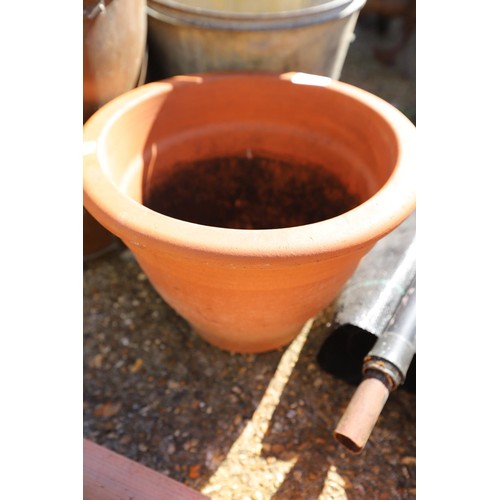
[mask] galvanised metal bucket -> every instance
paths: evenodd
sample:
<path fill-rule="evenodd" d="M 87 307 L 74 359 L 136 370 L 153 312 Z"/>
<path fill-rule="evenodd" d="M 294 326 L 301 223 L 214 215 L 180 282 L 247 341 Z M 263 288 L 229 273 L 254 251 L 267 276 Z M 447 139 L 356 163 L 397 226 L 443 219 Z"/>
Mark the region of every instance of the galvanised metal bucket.
<path fill-rule="evenodd" d="M 176 75 L 212 71 L 240 70 L 281 72 L 298 71 L 339 79 L 359 13 L 366 0 L 147 0 L 149 50 L 159 79 Z"/>

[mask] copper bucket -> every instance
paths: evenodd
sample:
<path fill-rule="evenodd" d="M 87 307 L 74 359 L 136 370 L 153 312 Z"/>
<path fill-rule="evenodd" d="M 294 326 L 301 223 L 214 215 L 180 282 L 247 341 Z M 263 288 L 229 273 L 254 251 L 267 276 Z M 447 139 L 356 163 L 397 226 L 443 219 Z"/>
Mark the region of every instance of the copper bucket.
<path fill-rule="evenodd" d="M 143 84 L 146 76 L 147 60 L 146 42 L 147 30 L 146 0 L 83 0 L 83 124 L 87 121 L 93 113 L 109 101 L 121 94 Z M 83 253 L 85 258 L 96 256 L 114 248 L 118 239 L 102 227 L 84 208 L 83 213 Z"/>

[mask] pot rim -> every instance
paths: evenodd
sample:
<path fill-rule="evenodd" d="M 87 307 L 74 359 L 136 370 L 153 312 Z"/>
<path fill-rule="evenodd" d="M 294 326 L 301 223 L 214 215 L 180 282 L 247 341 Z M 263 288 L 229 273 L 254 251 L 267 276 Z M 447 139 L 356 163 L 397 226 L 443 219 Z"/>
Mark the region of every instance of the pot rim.
<path fill-rule="evenodd" d="M 414 211 L 416 203 L 414 180 L 415 126 L 406 116 L 386 101 L 358 87 L 326 77 L 295 72 L 282 74 L 250 72 L 231 72 L 227 73 L 202 73 L 194 75 L 182 75 L 144 85 L 119 96 L 100 108 L 84 125 L 83 178 L 84 206 L 100 223 L 126 242 L 129 246 L 140 247 L 151 246 L 159 248 L 166 245 L 172 250 L 187 250 L 209 258 L 237 257 L 276 258 L 286 255 L 300 260 L 313 254 L 345 253 L 356 247 L 372 244 L 395 228 Z M 279 79 L 288 81 L 292 84 L 321 86 L 354 99 L 377 114 L 392 130 L 397 151 L 397 160 L 392 174 L 382 187 L 366 201 L 340 216 L 307 225 L 275 229 L 231 229 L 197 224 L 177 219 L 155 212 L 122 193 L 101 168 L 99 158 L 104 154 L 101 134 L 128 109 L 145 103 L 152 97 L 173 91 L 177 85 L 199 81 L 200 77 L 204 79 L 231 78 Z"/>

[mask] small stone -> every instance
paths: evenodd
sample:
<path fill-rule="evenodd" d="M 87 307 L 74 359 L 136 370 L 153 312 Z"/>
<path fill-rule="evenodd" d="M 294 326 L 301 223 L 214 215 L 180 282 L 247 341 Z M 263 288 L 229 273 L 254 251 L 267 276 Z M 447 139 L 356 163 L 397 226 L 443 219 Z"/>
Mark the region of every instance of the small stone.
<path fill-rule="evenodd" d="M 169 380 L 168 383 L 168 388 L 174 390 L 180 388 L 180 383 L 174 380 Z"/>
<path fill-rule="evenodd" d="M 107 402 L 109 403 L 104 403 L 97 405 L 93 412 L 95 416 L 100 417 L 111 417 L 115 415 L 120 411 L 122 406 L 121 403 L 115 403 Z"/>
<path fill-rule="evenodd" d="M 96 425 L 99 430 L 104 431 L 112 431 L 115 427 L 114 422 L 110 420 L 106 420 L 108 421 L 101 422 L 97 424 Z"/>
<path fill-rule="evenodd" d="M 351 482 L 347 477 L 343 476 L 343 485 L 344 489 L 352 489 L 353 487 L 352 483 Z"/>
<path fill-rule="evenodd" d="M 119 441 L 120 444 L 124 445 L 128 445 L 132 440 L 132 436 L 128 435 L 124 435 Z"/>
<path fill-rule="evenodd" d="M 143 360 L 140 358 L 138 358 L 130 368 L 130 372 L 133 373 L 135 373 L 140 370 L 141 366 L 142 368 Z"/>
<path fill-rule="evenodd" d="M 143 452 L 147 452 L 148 451 L 148 447 L 143 443 L 140 443 L 138 446 L 139 451 Z"/>
<path fill-rule="evenodd" d="M 191 439 L 185 443 L 183 447 L 185 451 L 194 451 L 199 443 L 199 440 L 197 439 Z"/>
<path fill-rule="evenodd" d="M 195 464 L 189 468 L 189 478 L 192 479 L 196 479 L 200 476 L 201 464 Z"/>
<path fill-rule="evenodd" d="M 278 443 L 272 445 L 271 448 L 272 453 L 276 455 L 280 455 L 285 449 L 284 445 Z"/>
<path fill-rule="evenodd" d="M 93 367 L 100 369 L 102 366 L 103 356 L 102 354 L 98 354 L 93 358 L 92 363 Z"/>

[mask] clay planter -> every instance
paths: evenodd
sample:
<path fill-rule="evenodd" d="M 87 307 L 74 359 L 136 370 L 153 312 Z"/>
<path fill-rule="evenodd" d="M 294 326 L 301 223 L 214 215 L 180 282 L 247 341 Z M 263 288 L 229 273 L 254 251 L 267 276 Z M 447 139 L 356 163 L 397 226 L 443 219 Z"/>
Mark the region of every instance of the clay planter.
<path fill-rule="evenodd" d="M 323 77 L 294 73 L 284 75 L 231 73 L 181 76 L 137 88 L 103 106 L 84 126 L 84 205 L 89 212 L 129 247 L 156 290 L 206 340 L 224 349 L 240 352 L 259 352 L 275 349 L 290 342 L 308 319 L 315 316 L 334 300 L 362 258 L 378 240 L 399 225 L 415 208 L 414 175 L 414 125 L 390 104 L 355 87 Z M 263 185 L 261 170 L 253 168 L 252 159 L 261 157 L 285 161 L 269 178 L 270 189 L 288 183 L 297 187 L 296 203 L 302 207 L 302 196 L 311 195 L 311 202 L 319 197 L 307 191 L 314 182 L 290 181 L 288 165 L 323 166 L 324 170 L 338 178 L 349 193 L 359 199 L 346 213 L 320 221 L 275 229 L 238 229 L 213 226 L 202 217 L 214 215 L 219 198 L 210 199 L 210 192 L 222 193 L 218 187 L 231 184 L 224 171 L 213 168 L 218 158 L 227 164 L 238 157 L 248 182 L 241 192 Z M 174 210 L 188 199 L 183 214 L 204 219 L 202 224 L 166 215 L 147 207 L 156 194 L 157 203 L 173 201 Z M 175 177 L 194 180 L 195 188 L 189 196 L 175 198 L 175 188 L 162 193 L 162 188 Z M 243 194 L 232 203 L 237 208 L 248 201 Z"/>

